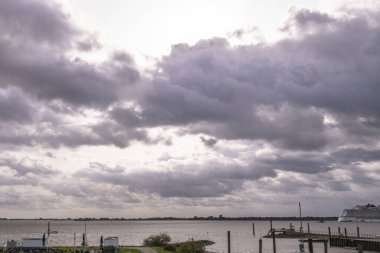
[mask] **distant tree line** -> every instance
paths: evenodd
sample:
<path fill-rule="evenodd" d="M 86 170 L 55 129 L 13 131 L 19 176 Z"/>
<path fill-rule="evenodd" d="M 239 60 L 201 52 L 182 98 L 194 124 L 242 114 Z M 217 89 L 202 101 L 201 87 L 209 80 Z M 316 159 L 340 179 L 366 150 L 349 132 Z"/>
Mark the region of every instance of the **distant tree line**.
<path fill-rule="evenodd" d="M 287 217 L 225 217 L 221 216 L 206 216 L 208 217 L 195 216 L 191 218 L 167 217 L 162 217 L 140 218 L 83 218 L 75 218 L 77 219 L 69 218 L 55 219 L 49 218 L 27 219 L 14 219 L 0 218 L 0 220 L 65 220 L 86 221 L 93 221 L 99 220 L 97 221 L 120 220 L 132 221 L 141 220 L 151 220 L 155 221 L 166 220 L 237 220 L 260 221 L 267 221 L 271 220 L 276 221 L 291 221 L 300 220 L 300 218 L 295 216 Z M 320 220 L 329 221 L 333 221 L 339 218 L 335 216 L 321 217 L 311 216 L 307 216 L 302 218 L 302 220 L 318 221 Z"/>

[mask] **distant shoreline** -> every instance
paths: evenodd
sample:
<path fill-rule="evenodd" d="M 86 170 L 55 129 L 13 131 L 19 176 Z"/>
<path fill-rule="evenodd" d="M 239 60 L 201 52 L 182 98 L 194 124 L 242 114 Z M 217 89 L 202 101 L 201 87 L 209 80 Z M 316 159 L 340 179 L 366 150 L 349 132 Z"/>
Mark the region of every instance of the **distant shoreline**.
<path fill-rule="evenodd" d="M 0 218 L 0 220 L 49 220 L 66 221 L 64 220 L 73 221 L 169 221 L 173 220 L 184 221 L 230 221 L 228 220 L 235 221 L 267 221 L 271 220 L 276 221 L 295 221 L 301 219 L 298 217 L 217 217 L 210 216 L 206 217 L 183 218 L 173 217 L 163 217 L 141 218 Z M 302 220 L 315 221 L 335 221 L 339 218 L 334 216 L 328 217 L 313 217 L 303 217 Z"/>

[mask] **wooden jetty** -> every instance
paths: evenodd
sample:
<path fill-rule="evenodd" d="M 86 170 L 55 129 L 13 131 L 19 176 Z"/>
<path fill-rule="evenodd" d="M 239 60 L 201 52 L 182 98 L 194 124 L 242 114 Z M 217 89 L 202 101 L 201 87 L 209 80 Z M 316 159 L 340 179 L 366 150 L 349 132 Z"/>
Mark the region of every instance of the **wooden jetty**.
<path fill-rule="evenodd" d="M 330 247 L 346 247 L 359 248 L 359 245 L 361 245 L 362 249 L 367 251 L 371 251 L 380 252 L 380 240 L 372 239 L 356 239 L 336 238 L 332 238 L 334 237 L 330 238 Z"/>
<path fill-rule="evenodd" d="M 307 231 L 297 230 L 290 223 L 290 228 L 283 228 L 277 229 L 272 227 L 264 238 L 273 238 L 274 236 L 277 238 L 301 238 L 304 240 L 311 240 L 315 242 L 320 241 L 329 241 L 330 247 L 350 247 L 360 249 L 359 252 L 364 250 L 369 251 L 380 252 L 380 236 L 373 234 L 360 234 L 359 227 L 357 227 L 356 233 L 349 233 L 345 227 L 343 234 L 339 226 L 338 232 L 332 232 L 329 226 L 328 232 L 316 231 L 311 231 L 308 223 Z"/>

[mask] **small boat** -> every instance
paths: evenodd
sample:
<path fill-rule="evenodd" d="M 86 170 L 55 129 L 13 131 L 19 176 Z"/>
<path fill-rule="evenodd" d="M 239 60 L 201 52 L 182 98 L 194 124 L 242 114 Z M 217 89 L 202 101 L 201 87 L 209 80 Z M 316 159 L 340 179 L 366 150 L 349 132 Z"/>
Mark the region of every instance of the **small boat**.
<path fill-rule="evenodd" d="M 322 219 L 317 222 L 319 223 L 324 223 L 326 222 Z"/>
<path fill-rule="evenodd" d="M 302 236 L 302 239 L 298 240 L 300 241 L 299 248 L 299 250 L 297 250 L 293 253 L 310 253 L 307 251 L 305 251 L 304 242 L 305 241 L 303 232 L 302 221 L 302 217 L 301 204 L 299 201 L 299 211 L 301 227 L 300 228 Z"/>

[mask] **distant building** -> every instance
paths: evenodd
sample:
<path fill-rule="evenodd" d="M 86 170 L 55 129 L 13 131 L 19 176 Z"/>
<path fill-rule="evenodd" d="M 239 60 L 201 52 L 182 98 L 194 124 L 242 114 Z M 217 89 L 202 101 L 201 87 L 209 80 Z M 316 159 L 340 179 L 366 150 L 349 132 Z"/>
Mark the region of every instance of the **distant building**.
<path fill-rule="evenodd" d="M 21 245 L 18 244 L 20 243 L 18 243 L 14 240 L 10 240 L 12 241 L 7 241 L 6 247 L 8 248 L 6 249 L 10 249 L 15 248 Z"/>
<path fill-rule="evenodd" d="M 104 239 L 103 243 L 103 247 L 107 247 L 111 246 L 117 248 L 119 247 L 118 237 L 108 237 Z"/>
<path fill-rule="evenodd" d="M 41 248 L 45 247 L 44 242 L 45 241 L 41 238 L 23 238 L 22 245 L 23 248 Z"/>
<path fill-rule="evenodd" d="M 118 237 L 108 237 L 103 240 L 103 253 L 118 253 L 119 251 L 119 241 Z"/>

